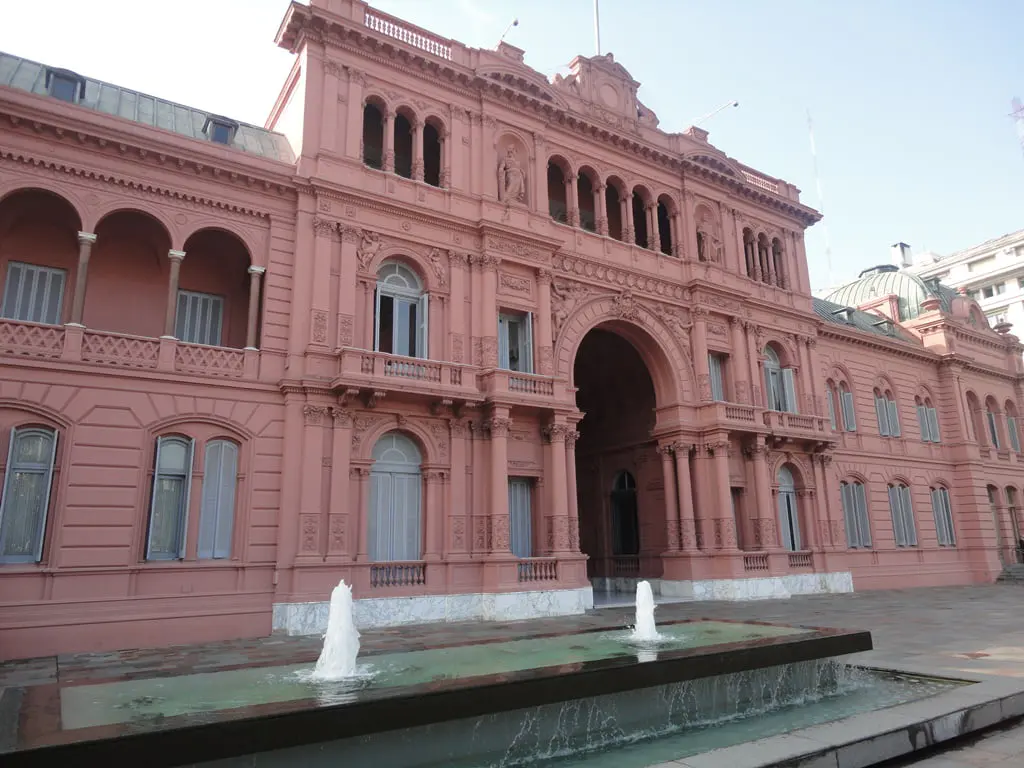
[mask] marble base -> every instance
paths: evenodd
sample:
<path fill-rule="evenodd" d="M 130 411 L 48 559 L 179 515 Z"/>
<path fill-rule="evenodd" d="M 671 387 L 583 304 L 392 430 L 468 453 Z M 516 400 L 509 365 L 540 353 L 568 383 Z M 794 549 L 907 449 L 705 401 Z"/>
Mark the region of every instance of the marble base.
<path fill-rule="evenodd" d="M 572 589 L 498 593 L 480 593 L 359 599 L 353 602 L 354 621 L 358 629 L 436 622 L 454 622 L 472 620 L 500 621 L 580 614 L 593 608 L 593 589 L 589 587 Z M 273 629 L 292 635 L 322 634 L 326 629 L 329 609 L 329 601 L 300 603 L 274 603 L 272 617 Z"/>
<path fill-rule="evenodd" d="M 695 600 L 729 600 L 784 599 L 796 595 L 850 593 L 854 591 L 852 575 L 849 571 L 823 573 L 793 574 L 770 577 L 685 581 L 660 580 L 655 594 L 673 597 L 688 597 Z"/>

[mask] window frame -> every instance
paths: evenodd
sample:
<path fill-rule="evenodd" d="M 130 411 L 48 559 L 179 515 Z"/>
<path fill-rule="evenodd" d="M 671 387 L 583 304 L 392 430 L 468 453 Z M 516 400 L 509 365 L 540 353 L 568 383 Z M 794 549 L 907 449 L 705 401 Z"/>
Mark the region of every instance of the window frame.
<path fill-rule="evenodd" d="M 47 527 L 50 515 L 50 508 L 54 495 L 53 487 L 56 470 L 57 452 L 60 434 L 60 430 L 54 427 L 38 425 L 26 425 L 10 428 L 9 433 L 8 453 L 4 471 L 3 482 L 0 486 L 0 564 L 33 564 L 41 562 L 47 536 Z M 4 521 L 9 513 L 8 507 L 10 488 L 15 470 L 14 458 L 16 442 L 22 437 L 46 434 L 51 440 L 49 462 L 38 466 L 47 468 L 41 470 L 46 479 L 42 510 L 34 537 L 32 553 L 27 555 L 6 555 L 2 553 Z M 33 473 L 38 474 L 40 469 L 33 467 Z M 25 463 L 21 471 L 27 471 Z"/>
<path fill-rule="evenodd" d="M 764 374 L 766 407 L 771 411 L 798 414 L 794 369 L 790 367 L 783 367 L 781 359 L 776 351 L 769 345 L 764 348 L 763 370 Z"/>
<path fill-rule="evenodd" d="M 498 368 L 519 373 L 531 374 L 535 373 L 534 358 L 533 329 L 533 312 L 501 311 L 498 317 Z M 518 358 L 519 368 L 511 368 L 510 324 L 516 324 L 521 326 L 522 330 L 518 337 Z"/>
<path fill-rule="evenodd" d="M 191 501 L 191 491 L 194 469 L 196 439 L 190 436 L 178 433 L 157 436 L 152 478 L 150 485 L 150 500 L 145 543 L 144 558 L 147 562 L 157 562 L 180 561 L 186 559 L 188 536 L 188 523 Z M 153 520 L 157 497 L 157 484 L 162 476 L 183 477 L 183 495 L 179 503 L 178 538 L 177 555 L 155 556 L 152 548 L 153 540 Z M 161 472 L 159 463 L 164 442 L 177 442 L 186 444 L 186 471 L 184 476 L 168 472 Z"/>
<path fill-rule="evenodd" d="M 726 390 L 726 368 L 728 364 L 729 355 L 716 351 L 709 351 L 708 356 L 709 376 L 711 395 L 712 400 L 718 402 L 728 402 Z"/>
<path fill-rule="evenodd" d="M 937 546 L 957 548 L 957 540 L 951 505 L 951 499 L 948 489 L 943 486 L 932 486 L 931 493 L 932 510 L 936 528 Z"/>
<path fill-rule="evenodd" d="M 897 548 L 905 549 L 919 546 L 910 487 L 901 481 L 896 481 L 888 485 L 888 495 L 895 543 Z"/>
<path fill-rule="evenodd" d="M 855 402 L 853 392 L 845 382 L 841 382 L 839 387 L 843 430 L 849 432 L 856 432 L 857 428 L 855 410 Z"/>
<path fill-rule="evenodd" d="M 1017 417 L 1008 412 L 1005 415 L 1009 446 L 1015 453 L 1021 453 L 1021 446 L 1019 430 L 1019 425 Z"/>
<path fill-rule="evenodd" d="M 429 294 L 419 276 L 406 264 L 393 260 L 382 263 L 378 269 L 374 300 L 373 335 L 374 351 L 404 357 L 429 360 Z M 395 352 L 400 339 L 399 325 L 397 321 L 399 303 L 416 309 L 415 333 L 409 336 L 410 353 Z M 391 299 L 391 351 L 381 350 L 381 314 L 382 300 L 386 297 Z M 403 271 L 415 282 L 416 288 L 402 287 L 386 282 L 391 275 L 380 276 L 384 271 L 394 269 L 394 274 L 409 282 Z"/>
<path fill-rule="evenodd" d="M 14 260 L 7 262 L 7 268 L 3 286 L 3 293 L 0 297 L 0 318 L 17 322 L 30 322 L 45 325 L 60 325 L 62 321 L 64 298 L 68 274 L 67 270 Z M 43 291 L 43 297 L 40 315 L 51 306 L 55 308 L 56 316 L 52 322 L 48 318 L 33 319 L 34 310 L 30 312 L 27 318 L 16 312 L 20 307 L 27 274 L 34 275 L 29 301 L 30 305 L 34 304 L 40 278 L 47 275 L 49 278 L 60 277 L 56 303 L 47 301 L 51 288 L 49 279 Z M 16 284 L 17 292 L 13 297 L 14 307 L 8 307 L 14 267 L 20 269 L 19 279 Z"/>
<path fill-rule="evenodd" d="M 992 446 L 997 450 L 1001 449 L 1000 437 L 999 432 L 997 414 L 989 405 L 985 405 L 985 410 L 986 422 L 988 430 L 988 437 Z"/>
<path fill-rule="evenodd" d="M 867 505 L 867 497 L 865 485 L 857 479 L 850 481 L 841 481 L 840 486 L 841 505 L 844 516 L 848 549 L 872 549 L 872 540 L 870 528 L 870 517 Z"/>
<path fill-rule="evenodd" d="M 185 343 L 218 347 L 223 346 L 225 332 L 226 306 L 225 297 L 216 294 L 178 289 L 174 326 L 175 330 L 175 338 Z M 185 337 L 193 311 L 192 306 L 197 301 L 201 314 L 203 302 L 207 302 L 211 310 L 218 310 L 220 314 L 212 311 L 199 337 L 210 338 L 213 334 L 212 321 L 215 315 L 217 320 L 215 341 L 204 341 Z M 182 315 L 183 301 L 185 305 L 183 317 Z"/>
<path fill-rule="evenodd" d="M 196 536 L 196 560 L 231 560 L 234 554 L 234 541 L 238 515 L 240 447 L 236 441 L 225 437 L 213 437 L 203 442 L 203 474 L 200 489 L 199 524 Z M 221 446 L 221 462 L 223 463 L 224 449 L 229 447 L 233 453 L 233 461 L 234 471 L 229 480 L 224 474 L 223 465 L 218 470 L 217 507 L 212 512 L 208 512 L 207 503 L 207 484 L 211 478 L 211 448 Z M 204 550 L 204 524 L 209 513 L 213 515 L 213 539 L 209 544 L 208 555 Z M 226 535 L 226 545 L 220 538 L 221 531 L 220 524 L 225 514 L 229 519 Z M 230 503 L 221 505 L 221 496 L 226 486 L 230 487 Z"/>

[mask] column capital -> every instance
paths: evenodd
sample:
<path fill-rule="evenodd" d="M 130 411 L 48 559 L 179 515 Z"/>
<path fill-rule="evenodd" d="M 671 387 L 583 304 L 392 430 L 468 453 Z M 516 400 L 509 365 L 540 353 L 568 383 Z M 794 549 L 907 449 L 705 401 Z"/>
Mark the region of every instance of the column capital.
<path fill-rule="evenodd" d="M 168 251 L 168 257 L 171 261 L 175 261 L 180 262 L 185 258 L 186 252 L 182 250 L 172 249 Z"/>
<path fill-rule="evenodd" d="M 80 230 L 77 234 L 78 243 L 83 244 L 88 244 L 93 245 L 97 240 L 97 234 L 85 232 Z"/>
<path fill-rule="evenodd" d="M 537 271 L 538 282 L 542 284 L 550 284 L 552 280 L 552 273 L 550 269 L 546 268 L 539 268 Z"/>
<path fill-rule="evenodd" d="M 256 266 L 249 266 L 247 272 L 251 275 L 263 275 L 266 271 L 266 267 Z"/>
<path fill-rule="evenodd" d="M 678 440 L 672 443 L 673 452 L 680 458 L 688 458 L 690 452 L 693 447 L 693 443 L 685 440 Z"/>

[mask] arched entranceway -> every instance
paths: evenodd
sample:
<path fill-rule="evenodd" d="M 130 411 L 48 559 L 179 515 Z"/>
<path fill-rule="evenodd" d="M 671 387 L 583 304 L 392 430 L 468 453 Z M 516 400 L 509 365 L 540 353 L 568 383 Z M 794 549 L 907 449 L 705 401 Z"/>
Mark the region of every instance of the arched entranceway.
<path fill-rule="evenodd" d="M 389 432 L 380 437 L 373 447 L 367 535 L 369 561 L 375 562 L 411 561 L 420 560 L 422 551 L 422 497 L 421 454 L 415 443 L 407 436 L 399 432 Z"/>
<path fill-rule="evenodd" d="M 800 551 L 803 547 L 802 542 L 799 509 L 795 482 L 793 474 L 788 465 L 782 465 L 777 472 L 779 528 L 782 544 L 788 551 Z"/>
<path fill-rule="evenodd" d="M 585 414 L 580 424 L 576 453 L 580 543 L 581 551 L 588 556 L 588 572 L 596 591 L 631 590 L 636 579 L 661 577 L 660 554 L 667 544 L 664 523 L 664 490 L 652 430 L 655 425 L 656 395 L 651 373 L 636 347 L 607 324 L 591 330 L 584 337 L 576 353 L 573 374 L 578 408 Z"/>

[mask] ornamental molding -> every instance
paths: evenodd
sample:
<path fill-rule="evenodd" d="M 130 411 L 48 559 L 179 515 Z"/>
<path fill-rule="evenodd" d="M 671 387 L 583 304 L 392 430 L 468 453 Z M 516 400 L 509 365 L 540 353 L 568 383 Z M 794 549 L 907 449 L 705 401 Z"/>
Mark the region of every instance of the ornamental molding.
<path fill-rule="evenodd" d="M 221 184 L 248 188 L 256 191 L 285 196 L 295 192 L 292 183 L 240 171 L 215 162 L 210 163 L 178 156 L 162 149 L 156 150 L 141 146 L 135 142 L 97 136 L 81 124 L 72 130 L 52 124 L 47 118 L 27 120 L 9 113 L 1 113 L 16 127 L 24 123 L 32 126 L 37 134 L 49 128 L 53 138 L 62 143 L 71 143 L 73 138 L 78 147 L 91 145 L 101 152 L 116 150 L 120 157 L 139 163 L 141 167 L 151 166 L 162 167 L 168 170 L 190 171 Z M 131 178 L 122 174 L 88 168 L 75 163 L 35 156 L 32 152 L 0 147 L 0 159 L 46 170 L 56 174 L 68 175 L 128 188 L 136 192 L 144 192 L 250 217 L 269 218 L 272 212 L 258 208 L 226 202 L 222 199 L 188 193 L 150 182 Z"/>

